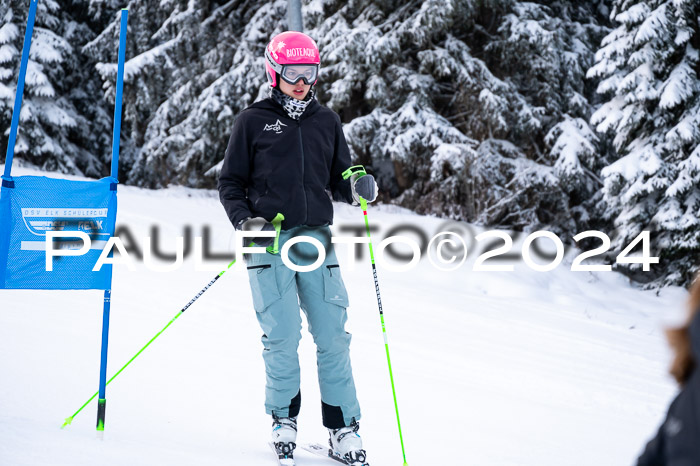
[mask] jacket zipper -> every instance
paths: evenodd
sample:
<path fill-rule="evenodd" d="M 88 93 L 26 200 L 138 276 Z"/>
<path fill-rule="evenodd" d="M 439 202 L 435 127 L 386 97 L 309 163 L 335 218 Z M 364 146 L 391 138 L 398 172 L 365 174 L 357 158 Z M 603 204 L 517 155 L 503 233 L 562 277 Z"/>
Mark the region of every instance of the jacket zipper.
<path fill-rule="evenodd" d="M 305 211 L 305 215 L 304 220 L 301 224 L 306 224 L 308 217 L 308 202 L 306 193 L 305 188 L 304 171 L 305 167 L 304 153 L 303 144 L 303 139 L 301 126 L 301 122 L 299 119 L 298 123 L 298 127 L 300 140 L 301 158 L 302 183 L 302 189 L 304 197 Z"/>
<path fill-rule="evenodd" d="M 338 268 L 339 266 L 338 264 L 334 264 L 332 265 L 327 265 L 328 270 L 331 277 L 333 276 L 332 273 L 332 269 L 334 268 Z"/>

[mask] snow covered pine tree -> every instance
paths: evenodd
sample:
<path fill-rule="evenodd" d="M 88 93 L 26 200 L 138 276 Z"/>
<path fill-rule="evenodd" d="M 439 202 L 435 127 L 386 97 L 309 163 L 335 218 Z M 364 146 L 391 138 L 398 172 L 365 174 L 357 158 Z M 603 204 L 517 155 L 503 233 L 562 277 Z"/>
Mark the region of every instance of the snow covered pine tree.
<path fill-rule="evenodd" d="M 644 230 L 650 230 L 655 254 L 660 256 L 661 261 L 654 274 L 640 272 L 639 264 L 625 265 L 625 270 L 639 280 L 648 281 L 653 277 L 655 285 L 690 283 L 692 271 L 700 266 L 700 107 L 700 81 L 698 76 L 700 33 L 698 22 L 700 3 L 695 0 L 615 0 L 611 16 L 620 25 L 603 40 L 602 47 L 596 54 L 596 64 L 588 72 L 589 77 L 603 77 L 597 91 L 609 99 L 594 114 L 591 121 L 599 132 L 612 135 L 618 158 L 601 172 L 605 182 L 603 210 L 604 218 L 614 221 L 618 234 L 613 239 L 613 253 L 618 252 Z"/>
<path fill-rule="evenodd" d="M 72 20 L 66 10 L 53 0 L 38 1 L 36 20 L 27 70 L 20 124 L 15 152 L 19 158 L 45 169 L 97 177 L 106 175 L 104 160 L 95 154 L 106 154 L 104 148 L 109 146 L 111 119 L 106 112 L 87 97 L 95 95 L 97 81 L 88 77 L 90 71 L 81 66 L 83 59 L 74 46 L 91 32 L 84 25 Z M 0 126 L 9 130 L 29 2 L 11 0 L 0 5 L 0 98 Z M 7 136 L 4 132 L 1 146 L 3 158 L 6 152 Z"/>

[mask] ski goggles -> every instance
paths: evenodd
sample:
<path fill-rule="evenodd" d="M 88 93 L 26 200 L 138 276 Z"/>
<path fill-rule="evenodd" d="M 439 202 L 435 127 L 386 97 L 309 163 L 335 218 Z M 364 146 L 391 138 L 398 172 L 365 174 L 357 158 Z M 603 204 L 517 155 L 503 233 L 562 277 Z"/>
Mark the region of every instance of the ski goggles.
<path fill-rule="evenodd" d="M 319 67 L 316 65 L 283 65 L 280 75 L 287 83 L 294 85 L 301 79 L 305 84 L 310 85 L 314 84 L 317 80 Z"/>

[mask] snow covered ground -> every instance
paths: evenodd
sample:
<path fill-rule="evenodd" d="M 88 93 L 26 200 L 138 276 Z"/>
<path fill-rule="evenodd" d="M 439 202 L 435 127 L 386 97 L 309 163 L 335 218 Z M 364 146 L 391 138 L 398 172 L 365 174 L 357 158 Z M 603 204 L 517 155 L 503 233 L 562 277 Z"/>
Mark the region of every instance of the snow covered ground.
<path fill-rule="evenodd" d="M 473 248 L 466 263 L 456 271 L 440 272 L 424 258 L 411 272 L 395 272 L 379 266 L 379 276 L 408 462 L 412 466 L 462 464 L 474 465 L 597 466 L 631 464 L 658 425 L 676 389 L 666 372 L 670 356 L 661 329 L 680 318 L 687 292 L 675 287 L 658 293 L 636 290 L 623 276 L 613 273 L 570 272 L 573 251 L 556 271 L 539 273 L 514 260 L 515 272 L 472 272 L 478 249 Z M 0 291 L 0 465 L 39 465 L 274 465 L 267 443 L 271 423 L 263 409 L 264 372 L 260 336 L 244 269 L 229 271 L 107 388 L 107 417 L 104 441 L 95 439 L 95 401 L 63 431 L 59 426 L 97 390 L 103 294 L 97 291 Z M 354 271 L 347 267 L 346 246 L 336 247 L 351 301 L 348 329 L 353 335 L 352 358 L 363 416 L 361 432 L 373 466 L 402 465 L 402 459 L 370 266 L 366 252 Z M 135 272 L 115 266 L 108 371 L 112 375 L 217 274 L 196 271 L 191 255 L 178 271 L 152 272 L 139 262 Z M 175 239 L 188 224 L 199 237 L 205 224 L 211 228 L 214 252 L 225 252 L 232 240 L 232 230 L 215 192 L 178 188 L 156 191 L 120 186 L 118 224 L 128 226 L 140 245 L 152 226 L 158 226 L 163 250 L 174 251 Z M 305 329 L 300 349 L 303 398 L 299 442 L 324 442 L 312 339 Z M 379 229 L 372 236 L 378 243 L 394 225 L 405 224 L 420 228 L 430 236 L 444 229 L 444 220 L 419 216 L 386 205 L 369 208 L 370 222 Z M 361 210 L 336 203 L 335 235 L 343 225 L 363 225 Z M 300 451 L 297 464 L 304 466 L 331 464 Z M 221 260 L 211 269 L 224 270 L 227 261 Z M 14 175 L 37 173 L 18 167 Z"/>

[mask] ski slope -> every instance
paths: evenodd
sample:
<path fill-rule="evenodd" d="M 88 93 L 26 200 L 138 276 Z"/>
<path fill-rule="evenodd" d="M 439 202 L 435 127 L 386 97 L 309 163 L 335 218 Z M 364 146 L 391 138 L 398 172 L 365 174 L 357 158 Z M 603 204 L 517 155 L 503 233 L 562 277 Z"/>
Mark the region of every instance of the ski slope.
<path fill-rule="evenodd" d="M 632 463 L 658 425 L 676 389 L 666 371 L 670 357 L 661 329 L 681 319 L 686 291 L 670 287 L 658 293 L 637 290 L 619 273 L 569 272 L 574 252 L 555 271 L 538 273 L 516 260 L 514 272 L 472 272 L 477 252 L 473 247 L 464 266 L 452 272 L 439 271 L 424 258 L 412 272 L 396 272 L 380 265 L 378 272 L 408 462 L 412 465 L 618 466 Z M 231 269 L 107 388 L 106 436 L 101 442 L 95 435 L 96 401 L 90 404 L 62 431 L 59 426 L 98 389 L 102 308 L 102 292 L 0 290 L 0 464 L 9 466 L 274 465 L 268 445 L 270 421 L 263 408 L 264 371 L 259 329 L 254 313 L 245 269 Z M 345 246 L 336 246 L 350 300 L 348 329 L 353 335 L 351 353 L 362 415 L 361 431 L 372 466 L 403 465 L 368 253 L 350 270 Z M 135 271 L 115 265 L 112 299 L 108 376 L 122 366 L 222 269 L 228 261 L 204 262 L 213 271 L 197 271 L 191 255 L 178 270 L 156 273 L 137 260 Z M 213 252 L 225 252 L 233 242 L 232 230 L 215 192 L 177 188 L 154 191 L 120 186 L 117 225 L 126 225 L 141 245 L 153 226 L 158 226 L 163 250 L 171 252 L 186 225 L 199 237 L 205 224 L 211 228 Z M 303 400 L 299 423 L 299 442 L 324 442 L 328 436 L 322 427 L 313 342 L 305 327 L 300 349 Z M 431 236 L 444 228 L 444 220 L 420 216 L 392 206 L 370 206 L 369 221 L 379 229 L 372 237 L 378 243 L 392 227 L 402 224 L 418 227 Z M 360 208 L 336 204 L 335 235 L 343 225 L 364 225 Z M 297 461 L 300 466 L 332 464 L 299 450 Z M 14 174 L 39 174 L 27 168 L 16 168 Z"/>

